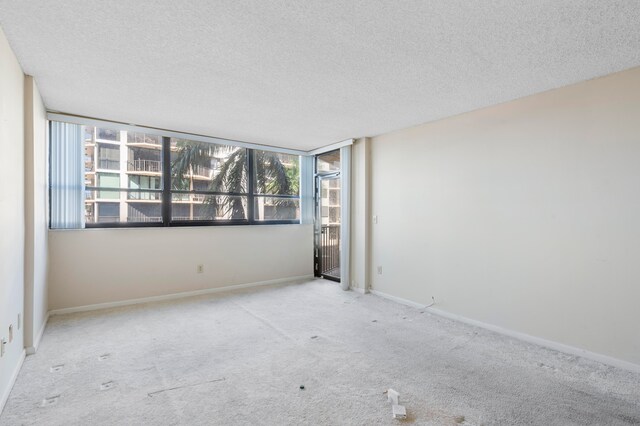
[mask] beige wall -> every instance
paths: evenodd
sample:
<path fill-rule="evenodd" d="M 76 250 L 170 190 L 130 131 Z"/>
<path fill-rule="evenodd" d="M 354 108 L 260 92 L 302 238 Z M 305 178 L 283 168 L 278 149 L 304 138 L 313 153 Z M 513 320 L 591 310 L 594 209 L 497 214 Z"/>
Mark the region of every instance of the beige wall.
<path fill-rule="evenodd" d="M 13 342 L 7 343 L 5 355 L 0 358 L 0 411 L 9 392 L 11 380 L 20 362 L 24 349 L 22 327 L 19 331 L 17 327 L 18 315 L 23 315 L 24 279 L 24 179 L 24 75 L 0 28 L 0 182 L 2 186 L 0 190 L 0 338 L 9 341 L 8 327 L 12 324 L 14 331 Z"/>
<path fill-rule="evenodd" d="M 413 128 L 375 137 L 372 143 L 372 215 L 378 215 L 378 223 L 372 225 L 372 258 L 370 270 L 373 289 L 426 305 L 434 295 L 440 309 L 464 317 L 634 363 L 640 365 L 640 263 L 637 258 L 640 239 L 640 67 L 628 71 Z M 377 274 L 376 267 L 383 266 L 383 275 Z"/>
<path fill-rule="evenodd" d="M 229 286 L 241 284 L 313 275 L 313 241 L 312 225 L 261 225 L 257 226 L 225 226 L 213 227 L 59 230 L 49 232 L 49 306 L 51 310 Z M 204 264 L 204 273 L 197 274 L 197 264 Z"/>
<path fill-rule="evenodd" d="M 30 351 L 34 351 L 45 325 L 47 313 L 47 232 L 48 228 L 47 221 L 47 174 L 46 111 L 41 99 L 35 80 L 30 76 L 26 76 L 25 81 L 25 195 L 25 321 L 25 345 Z"/>

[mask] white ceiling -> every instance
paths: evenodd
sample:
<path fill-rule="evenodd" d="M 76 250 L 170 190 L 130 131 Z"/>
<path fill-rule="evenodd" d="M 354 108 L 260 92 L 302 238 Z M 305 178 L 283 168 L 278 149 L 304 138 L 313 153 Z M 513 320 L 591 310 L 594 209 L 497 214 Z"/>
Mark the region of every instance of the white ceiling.
<path fill-rule="evenodd" d="M 536 0 L 453 1 L 361 0 L 284 1 L 248 0 L 211 1 L 139 0 L 134 1 L 68 0 L 63 2 L 0 0 L 0 23 L 26 73 L 35 76 L 47 107 L 51 110 L 213 136 L 307 150 L 352 137 L 370 136 L 442 118 L 640 65 L 640 1 Z"/>

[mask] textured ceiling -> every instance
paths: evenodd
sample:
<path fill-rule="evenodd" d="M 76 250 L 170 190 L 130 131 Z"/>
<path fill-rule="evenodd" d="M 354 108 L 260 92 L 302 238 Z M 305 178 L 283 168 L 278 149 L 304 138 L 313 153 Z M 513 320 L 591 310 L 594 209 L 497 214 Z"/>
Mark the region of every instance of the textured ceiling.
<path fill-rule="evenodd" d="M 126 0 L 0 1 L 0 23 L 25 72 L 35 76 L 47 107 L 56 111 L 291 148 L 310 149 L 353 137 L 370 136 L 430 121 L 640 65 L 640 1 L 524 0 L 469 1 L 349 0 L 294 1 L 236 0 L 224 1 Z"/>

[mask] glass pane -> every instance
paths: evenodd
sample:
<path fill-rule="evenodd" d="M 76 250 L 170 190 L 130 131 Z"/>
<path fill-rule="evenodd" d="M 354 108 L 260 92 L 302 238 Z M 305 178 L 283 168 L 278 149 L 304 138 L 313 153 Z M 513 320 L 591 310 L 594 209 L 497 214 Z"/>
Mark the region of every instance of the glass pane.
<path fill-rule="evenodd" d="M 129 188 L 138 189 L 162 189 L 161 184 L 161 177 L 157 176 L 151 176 L 129 175 Z"/>
<path fill-rule="evenodd" d="M 331 178 L 329 179 L 325 178 L 320 180 L 321 186 L 320 210 L 321 216 L 321 225 L 339 225 L 341 221 L 340 212 L 340 178 Z"/>
<path fill-rule="evenodd" d="M 98 128 L 96 130 L 96 139 L 102 140 L 113 141 L 119 141 L 120 137 L 120 131 L 112 129 Z"/>
<path fill-rule="evenodd" d="M 119 222 L 129 223 L 152 222 L 161 222 L 161 193 L 141 192 L 130 192 L 119 190 L 102 190 L 90 190 L 85 192 L 85 220 L 87 224 L 96 223 L 110 223 Z"/>
<path fill-rule="evenodd" d="M 127 144 L 137 144 L 158 145 L 162 145 L 162 137 L 160 136 L 136 132 L 127 132 Z"/>
<path fill-rule="evenodd" d="M 172 180 L 171 185 L 173 189 L 184 190 L 203 190 L 217 192 L 226 192 L 247 193 L 247 150 L 243 148 L 233 147 L 183 139 L 171 138 L 171 172 Z"/>
<path fill-rule="evenodd" d="M 97 187 L 106 188 L 120 188 L 120 175 L 112 173 L 99 173 L 97 176 Z"/>
<path fill-rule="evenodd" d="M 255 220 L 261 221 L 276 220 L 300 220 L 300 200 L 296 199 L 269 197 L 254 197 L 254 212 Z"/>
<path fill-rule="evenodd" d="M 296 155 L 271 152 L 267 151 L 256 150 L 254 153 L 255 181 L 255 194 L 299 195 L 300 179 L 300 157 Z"/>
<path fill-rule="evenodd" d="M 98 174 L 97 179 L 97 187 L 104 188 L 119 188 L 119 175 L 115 174 Z M 109 200 L 120 199 L 121 195 L 120 190 L 101 190 L 95 192 L 95 198 L 103 200 Z"/>
<path fill-rule="evenodd" d="M 247 196 L 230 196 L 195 194 L 172 194 L 172 220 L 176 221 L 195 220 L 247 220 Z"/>
<path fill-rule="evenodd" d="M 98 169 L 107 170 L 120 170 L 120 146 L 113 144 L 97 144 L 98 150 L 97 160 L 98 164 Z"/>
<path fill-rule="evenodd" d="M 317 161 L 316 164 L 317 172 L 332 172 L 339 171 L 341 167 L 340 154 L 340 150 L 336 150 L 327 153 L 321 154 L 316 157 Z"/>
<path fill-rule="evenodd" d="M 96 211 L 95 222 L 97 223 L 101 223 L 120 222 L 120 207 L 119 203 L 97 203 L 95 213 Z M 89 222 L 89 220 L 86 221 Z"/>

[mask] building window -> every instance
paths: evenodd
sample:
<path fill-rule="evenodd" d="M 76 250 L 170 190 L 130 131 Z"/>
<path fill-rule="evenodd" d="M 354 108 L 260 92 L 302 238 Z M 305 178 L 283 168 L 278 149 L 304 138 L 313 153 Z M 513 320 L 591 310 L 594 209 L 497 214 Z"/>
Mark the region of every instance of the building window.
<path fill-rule="evenodd" d="M 300 156 L 183 139 L 164 137 L 138 132 L 102 127 L 82 126 L 84 171 L 84 219 L 86 227 L 141 226 L 173 226 L 195 224 L 211 224 L 300 223 Z"/>
<path fill-rule="evenodd" d="M 95 131 L 96 139 L 101 140 L 108 141 L 112 141 L 116 142 L 120 140 L 120 132 L 114 129 L 96 128 Z"/>

